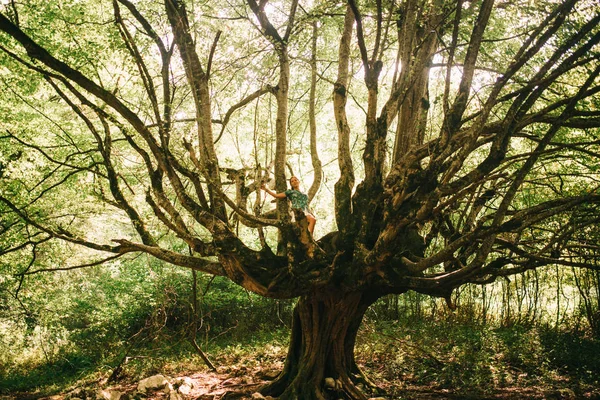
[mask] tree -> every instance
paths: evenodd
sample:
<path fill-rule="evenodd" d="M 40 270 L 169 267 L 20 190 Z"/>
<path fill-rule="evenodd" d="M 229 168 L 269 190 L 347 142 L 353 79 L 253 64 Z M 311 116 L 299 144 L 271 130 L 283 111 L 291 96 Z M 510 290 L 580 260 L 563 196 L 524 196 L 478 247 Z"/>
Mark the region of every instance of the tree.
<path fill-rule="evenodd" d="M 168 263 L 226 277 L 261 296 L 297 299 L 289 349 L 283 372 L 262 392 L 285 399 L 351 398 L 367 398 L 357 385 L 373 386 L 354 361 L 354 343 L 365 311 L 379 297 L 413 291 L 444 298 L 452 309 L 452 290 L 467 283 L 482 284 L 547 265 L 589 268 L 599 265 L 597 235 L 589 235 L 600 219 L 598 183 L 600 114 L 598 110 L 600 18 L 593 1 L 521 2 L 413 0 L 338 4 L 316 2 L 249 0 L 219 7 L 175 0 L 162 3 L 113 0 L 111 10 L 78 1 L 62 5 L 9 2 L 0 16 L 4 86 L 57 126 L 50 126 L 23 120 L 15 127 L 13 111 L 4 117 L 1 209 L 4 235 L 23 239 L 1 249 L 4 256 L 28 249 L 35 259 L 36 248 L 47 242 L 63 241 L 109 255 L 68 268 L 96 265 L 131 253 L 146 253 Z M 336 229 L 315 241 L 309 234 L 302 213 L 292 222 L 286 201 L 278 201 L 276 212 L 261 212 L 259 185 L 270 179 L 268 162 L 259 162 L 260 129 L 248 128 L 247 105 L 256 103 L 255 116 L 263 99 L 274 97 L 275 127 L 273 157 L 275 188 L 285 190 L 292 94 L 309 92 L 312 162 L 320 179 L 315 118 L 317 81 L 333 90 L 333 116 L 337 133 L 338 176 L 334 202 Z M 238 115 L 236 128 L 254 131 L 246 147 L 253 149 L 254 165 L 231 165 L 218 141 Z M 115 224 L 126 218 L 133 231 L 107 229 L 108 242 L 88 232 L 102 213 Z M 20 152 L 35 153 L 44 170 L 15 178 Z M 65 192 L 79 197 L 90 213 L 58 213 L 54 202 L 67 202 Z M 355 126 L 348 98 L 364 111 L 364 128 Z M 363 145 L 362 160 L 355 159 L 351 140 Z M 265 227 L 276 227 L 276 246 L 265 232 Z M 353 67 L 360 67 L 364 82 L 355 84 Z M 327 376 L 335 379 L 335 390 L 323 388 Z M 254 238 L 240 234 L 239 223 L 246 225 Z M 32 273 L 33 260 L 19 275 Z M 252 212 L 248 211 L 249 200 L 256 201 Z M 338 66 L 333 78 L 328 65 Z M 332 52 L 332 36 L 339 45 Z"/>

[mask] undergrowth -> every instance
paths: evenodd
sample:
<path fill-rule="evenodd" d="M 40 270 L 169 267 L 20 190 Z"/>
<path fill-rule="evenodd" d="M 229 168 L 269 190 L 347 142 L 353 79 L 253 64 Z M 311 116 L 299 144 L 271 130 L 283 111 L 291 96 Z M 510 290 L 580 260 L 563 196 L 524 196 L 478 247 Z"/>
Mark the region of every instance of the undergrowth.
<path fill-rule="evenodd" d="M 532 386 L 550 391 L 569 387 L 575 394 L 591 398 L 600 398 L 599 387 L 600 355 L 600 341 L 584 335 L 558 331 L 547 327 L 517 326 L 492 328 L 476 324 L 458 324 L 450 320 L 396 321 L 367 321 L 364 324 L 357 342 L 357 358 L 369 376 L 386 390 L 392 398 L 398 398 L 416 388 L 428 388 L 434 391 L 445 391 L 463 398 L 482 398 L 507 388 L 524 389 Z M 44 395 L 68 391 L 74 387 L 107 378 L 118 364 L 122 367 L 117 382 L 133 382 L 156 373 L 178 375 L 208 370 L 186 337 L 178 336 L 174 331 L 163 331 L 160 335 L 131 352 L 126 359 L 119 352 L 96 359 L 77 353 L 66 354 L 57 362 L 41 365 L 34 369 L 1 376 L 0 383 L 3 394 L 30 392 Z M 243 339 L 240 333 L 221 336 L 203 348 L 221 371 L 255 370 L 263 365 L 281 365 L 286 352 L 288 329 L 282 325 L 271 329 L 245 330 Z"/>
<path fill-rule="evenodd" d="M 16 324 L 4 326 L 4 351 L 0 358 L 0 395 L 37 397 L 66 392 L 81 385 L 133 382 L 153 374 L 181 375 L 208 370 L 191 343 L 193 330 L 197 330 L 196 341 L 222 372 L 256 371 L 264 367 L 281 368 L 286 353 L 293 302 L 264 299 L 246 292 L 225 280 L 203 282 L 205 292 L 194 315 L 190 302 L 189 278 L 168 271 L 160 284 L 140 294 L 102 285 L 103 295 L 91 292 L 68 306 L 63 306 L 54 319 L 46 317 L 44 328 Z M 357 359 L 367 374 L 393 398 L 403 398 L 417 388 L 452 394 L 461 398 L 482 398 L 507 389 L 523 390 L 533 387 L 548 391 L 567 388 L 579 396 L 600 399 L 600 340 L 585 330 L 569 330 L 541 324 L 483 322 L 473 319 L 460 309 L 455 313 L 441 312 L 419 315 L 387 314 L 376 304 L 365 318 L 356 345 Z M 103 303 L 96 299 L 113 299 Z"/>
<path fill-rule="evenodd" d="M 563 331 L 544 326 L 532 326 L 514 325 L 507 327 L 492 327 L 475 323 L 457 322 L 450 318 L 439 320 L 365 321 L 357 347 L 358 358 L 363 360 L 367 370 L 387 386 L 389 395 L 398 397 L 415 387 L 426 388 L 464 398 L 483 398 L 508 389 L 522 391 L 528 388 L 535 388 L 544 393 L 566 388 L 578 396 L 600 399 L 600 360 L 597 356 L 600 352 L 600 341 L 585 334 Z"/>

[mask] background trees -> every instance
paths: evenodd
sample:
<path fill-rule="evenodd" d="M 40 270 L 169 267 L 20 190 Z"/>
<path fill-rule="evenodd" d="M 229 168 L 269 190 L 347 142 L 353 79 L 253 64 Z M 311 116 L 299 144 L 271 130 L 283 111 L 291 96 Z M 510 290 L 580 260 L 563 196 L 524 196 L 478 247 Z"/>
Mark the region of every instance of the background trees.
<path fill-rule="evenodd" d="M 42 269 L 79 269 L 143 254 L 171 264 L 225 277 L 263 297 L 298 298 L 287 363 L 282 374 L 265 392 L 289 398 L 323 398 L 322 379 L 332 375 L 348 398 L 364 398 L 356 383 L 368 384 L 354 361 L 354 344 L 364 313 L 379 297 L 411 291 L 441 297 L 453 308 L 452 292 L 466 283 L 484 284 L 549 265 L 589 269 L 597 268 L 598 176 L 598 15 L 592 2 L 570 1 L 560 3 L 406 1 L 345 4 L 253 1 L 229 3 L 226 7 L 170 0 L 158 5 L 117 0 L 110 5 L 7 3 L 1 16 L 4 97 L 2 167 L 3 255 L 16 274 L 17 289 L 27 274 Z M 286 202 L 277 202 L 275 211 L 269 213 L 258 186 L 272 179 L 278 192 L 286 188 L 286 173 L 314 179 L 310 194 L 314 197 L 322 172 L 324 188 L 313 200 L 320 218 L 315 242 L 305 230 L 302 217 L 292 224 Z M 595 312 L 590 275 L 575 275 L 592 326 Z M 52 265 L 52 250 L 72 253 L 67 265 Z"/>

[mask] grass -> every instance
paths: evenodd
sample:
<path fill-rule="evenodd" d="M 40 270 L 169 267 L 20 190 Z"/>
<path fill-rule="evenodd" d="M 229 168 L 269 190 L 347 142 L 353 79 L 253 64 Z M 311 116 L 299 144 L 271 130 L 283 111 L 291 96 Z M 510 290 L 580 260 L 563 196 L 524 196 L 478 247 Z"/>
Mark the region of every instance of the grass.
<path fill-rule="evenodd" d="M 78 382 L 82 376 L 92 374 L 97 366 L 90 360 L 86 360 L 82 358 L 78 359 L 77 355 L 73 354 L 67 359 L 60 360 L 53 363 L 43 364 L 29 369 L 15 370 L 10 371 L 0 378 L 0 394 L 8 394 L 12 392 L 37 392 L 41 391 L 46 392 L 52 392 L 59 391 Z"/>

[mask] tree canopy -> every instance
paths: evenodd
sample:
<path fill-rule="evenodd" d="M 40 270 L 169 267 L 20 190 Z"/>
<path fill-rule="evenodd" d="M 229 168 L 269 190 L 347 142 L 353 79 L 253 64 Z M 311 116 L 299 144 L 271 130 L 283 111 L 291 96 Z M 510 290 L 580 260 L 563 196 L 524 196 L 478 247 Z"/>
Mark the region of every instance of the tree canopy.
<path fill-rule="evenodd" d="M 21 282 L 29 274 L 47 270 L 83 268 L 143 252 L 173 265 L 222 276 L 261 296 L 298 299 L 286 367 L 264 392 L 284 398 L 323 399 L 322 379 L 333 375 L 347 399 L 366 399 L 356 383 L 370 383 L 354 363 L 354 340 L 365 311 L 378 297 L 412 291 L 445 298 L 452 308 L 451 291 L 467 283 L 482 284 L 547 265 L 583 268 L 598 268 L 600 81 L 600 15 L 594 1 L 464 1 L 414 0 L 357 2 L 238 0 L 222 3 L 175 0 L 160 2 L 120 0 L 98 4 L 89 1 L 4 1 L 0 15 L 0 76 L 2 84 L 0 127 L 0 258 Z M 306 217 L 279 199 L 272 211 L 260 188 L 266 183 L 283 193 L 292 174 L 311 184 L 307 191 L 319 218 L 315 238 L 306 230 Z M 88 248 L 72 255 L 68 265 L 52 265 L 47 248 Z"/>

